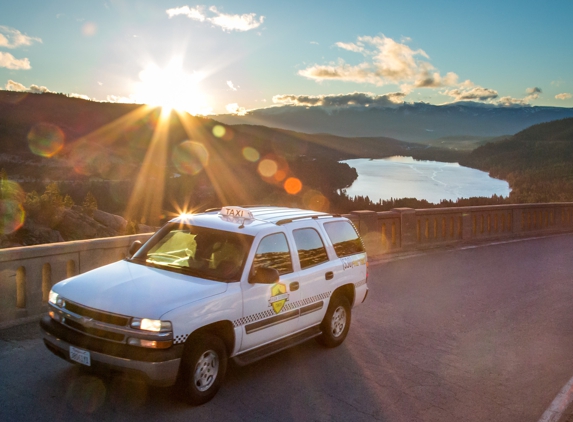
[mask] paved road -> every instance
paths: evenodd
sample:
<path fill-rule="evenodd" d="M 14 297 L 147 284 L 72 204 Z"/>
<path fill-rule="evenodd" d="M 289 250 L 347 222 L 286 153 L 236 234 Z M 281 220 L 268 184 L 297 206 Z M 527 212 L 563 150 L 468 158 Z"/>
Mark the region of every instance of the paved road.
<path fill-rule="evenodd" d="M 314 421 L 537 421 L 573 372 L 573 235 L 567 235 L 463 250 L 441 251 L 377 264 L 370 267 L 370 294 L 366 303 L 355 309 L 350 336 L 338 349 L 325 350 L 312 341 L 244 368 L 231 366 L 224 386 L 212 402 L 197 408 L 188 407 L 177 399 L 174 389 L 149 388 L 142 384 L 119 378 L 102 378 L 85 373 L 50 354 L 41 343 L 35 324 L 0 331 L 0 421 L 74 421 L 129 420 Z"/>

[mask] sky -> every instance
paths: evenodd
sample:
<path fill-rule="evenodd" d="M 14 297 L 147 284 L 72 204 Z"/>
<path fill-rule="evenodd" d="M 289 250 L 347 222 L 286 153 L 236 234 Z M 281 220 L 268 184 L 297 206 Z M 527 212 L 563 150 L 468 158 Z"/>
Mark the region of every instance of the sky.
<path fill-rule="evenodd" d="M 438 105 L 458 101 L 474 101 L 503 106 L 523 105 L 573 107 L 573 1 L 432 1 L 297 1 L 221 1 L 195 3 L 184 0 L 154 1 L 150 0 L 56 1 L 20 0 L 3 3 L 0 16 L 0 88 L 15 91 L 56 92 L 98 101 L 146 103 L 181 109 L 197 114 L 244 113 L 249 110 L 280 105 L 343 107 L 399 104 L 403 102 L 425 102 Z"/>

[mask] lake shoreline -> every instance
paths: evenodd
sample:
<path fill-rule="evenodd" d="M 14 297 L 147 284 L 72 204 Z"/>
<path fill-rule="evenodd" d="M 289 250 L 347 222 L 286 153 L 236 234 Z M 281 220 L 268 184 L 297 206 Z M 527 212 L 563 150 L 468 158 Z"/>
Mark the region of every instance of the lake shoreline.
<path fill-rule="evenodd" d="M 507 181 L 493 178 L 486 172 L 468 167 L 462 166 L 458 163 L 452 163 L 424 160 L 417 160 L 411 157 L 396 156 L 379 159 L 366 158 L 345 160 L 340 161 L 356 169 L 358 177 L 350 187 L 346 189 L 346 193 L 349 197 L 360 196 L 368 196 L 372 202 L 402 198 L 415 198 L 437 204 L 444 200 L 450 200 L 455 201 L 462 198 L 499 196 L 508 197 L 511 189 Z"/>

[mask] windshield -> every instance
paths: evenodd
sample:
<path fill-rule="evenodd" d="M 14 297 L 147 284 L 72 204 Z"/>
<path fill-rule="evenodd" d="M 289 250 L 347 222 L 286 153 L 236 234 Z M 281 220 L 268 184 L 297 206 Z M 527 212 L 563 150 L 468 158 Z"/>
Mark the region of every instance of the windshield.
<path fill-rule="evenodd" d="M 223 282 L 239 281 L 253 238 L 251 236 L 197 226 L 172 223 L 165 226 L 155 235 L 130 259 L 137 263 L 183 273 L 194 276 Z"/>

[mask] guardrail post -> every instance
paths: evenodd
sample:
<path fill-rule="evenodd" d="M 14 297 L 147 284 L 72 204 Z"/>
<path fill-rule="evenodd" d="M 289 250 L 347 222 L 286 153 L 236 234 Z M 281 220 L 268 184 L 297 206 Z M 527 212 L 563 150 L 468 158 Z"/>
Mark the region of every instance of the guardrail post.
<path fill-rule="evenodd" d="M 405 248 L 414 247 L 417 243 L 416 213 L 415 209 L 409 208 L 395 208 L 391 210 L 396 213 L 400 216 L 400 230 L 401 234 L 400 247 Z"/>
<path fill-rule="evenodd" d="M 373 255 L 380 254 L 381 246 L 381 235 L 379 231 L 377 214 L 375 211 L 365 210 L 360 210 L 358 211 L 351 211 L 351 215 L 359 218 L 358 230 L 364 242 L 368 254 Z"/>
<path fill-rule="evenodd" d="M 472 239 L 473 235 L 473 225 L 471 212 L 465 210 L 462 214 L 462 239 L 464 240 L 468 240 Z"/>
<path fill-rule="evenodd" d="M 521 233 L 522 231 L 522 218 L 523 208 L 519 207 L 521 208 L 514 208 L 512 211 L 512 233 L 516 234 L 517 233 Z"/>

